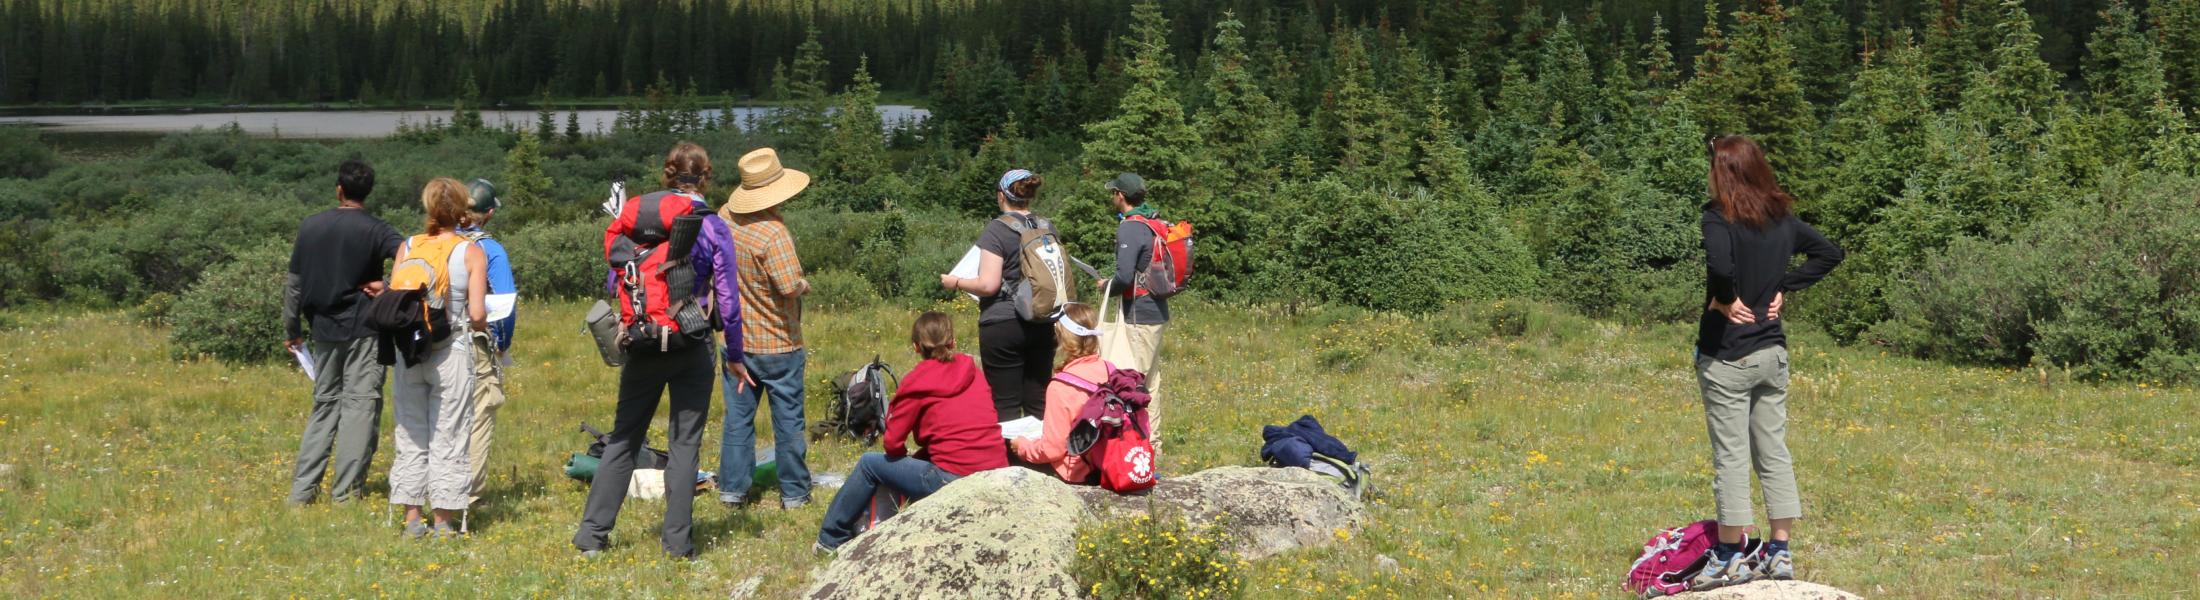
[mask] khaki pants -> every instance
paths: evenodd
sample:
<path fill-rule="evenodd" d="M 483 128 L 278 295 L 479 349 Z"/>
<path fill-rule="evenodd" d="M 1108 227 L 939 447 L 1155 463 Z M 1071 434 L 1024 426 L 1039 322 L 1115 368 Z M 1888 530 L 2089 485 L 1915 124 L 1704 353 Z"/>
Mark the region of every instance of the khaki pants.
<path fill-rule="evenodd" d="M 471 471 L 468 488 L 468 495 L 478 502 L 484 489 L 488 453 L 495 425 L 496 412 L 505 399 L 504 384 L 499 357 L 493 339 L 485 333 L 476 333 L 470 336 L 475 351 L 472 367 L 475 414 L 470 426 L 468 452 Z"/>
<path fill-rule="evenodd" d="M 1100 341 L 1102 359 L 1112 364 L 1117 368 L 1137 370 L 1146 375 L 1146 385 L 1152 399 L 1147 409 L 1150 424 L 1153 430 L 1151 437 L 1157 441 L 1160 437 L 1162 414 L 1162 383 L 1158 355 L 1161 348 L 1164 324 L 1145 325 L 1124 323 L 1110 323 Z"/>
<path fill-rule="evenodd" d="M 474 412 L 472 370 L 474 353 L 471 342 L 455 340 L 431 351 L 415 366 L 397 365 L 392 397 L 396 453 L 390 472 L 390 503 L 403 506 L 426 506 L 440 510 L 464 510 L 472 503 L 467 491 L 472 469 L 467 463 L 470 425 Z"/>
<path fill-rule="evenodd" d="M 1786 409 L 1785 403 L 1789 381 L 1789 354 L 1783 346 L 1763 348 L 1735 362 L 1698 355 L 1696 362 L 1716 476 L 1714 488 L 1719 524 L 1730 526 L 1752 525 L 1751 478 L 1752 465 L 1765 494 L 1769 519 L 1800 518 L 1802 511 L 1792 460 L 1785 442 Z"/>

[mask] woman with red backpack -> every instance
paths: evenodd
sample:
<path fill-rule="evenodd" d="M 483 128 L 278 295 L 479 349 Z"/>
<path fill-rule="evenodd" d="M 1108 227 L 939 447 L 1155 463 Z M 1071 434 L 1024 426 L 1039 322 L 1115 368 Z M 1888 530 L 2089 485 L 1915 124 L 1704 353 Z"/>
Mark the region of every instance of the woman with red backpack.
<path fill-rule="evenodd" d="M 663 550 L 675 558 L 692 558 L 695 552 L 690 533 L 700 442 L 721 360 L 730 386 L 755 386 L 745 367 L 734 248 L 729 227 L 703 200 L 713 173 L 707 151 L 695 144 L 682 142 L 669 153 L 662 168 L 663 191 L 625 200 L 605 234 L 605 256 L 612 269 L 607 286 L 621 304 L 621 345 L 627 355 L 620 376 L 615 420 L 589 491 L 582 520 L 572 542 L 587 558 L 597 556 L 605 545 L 625 499 L 635 463 L 659 402 L 669 395 L 669 457 L 664 476 L 667 485 L 662 540 Z M 725 344 L 721 356 L 713 356 L 712 330 L 724 331 Z"/>
<path fill-rule="evenodd" d="M 912 326 L 911 345 L 921 359 L 902 380 L 891 405 L 881 451 L 863 455 L 829 505 L 814 548 L 821 553 L 831 553 L 855 537 L 874 496 L 883 488 L 916 502 L 956 480 L 979 472 L 1009 466 L 993 401 L 993 392 L 971 356 L 957 352 L 952 318 L 934 310 L 922 314 Z M 912 455 L 905 444 L 912 435 L 921 448 Z"/>
<path fill-rule="evenodd" d="M 1054 380 L 1049 385 L 1041 435 L 1036 438 L 1020 438 L 1009 440 L 1009 445 L 1019 458 L 1034 465 L 1050 468 L 1065 481 L 1074 484 L 1093 483 L 1095 470 L 1081 456 L 1068 451 L 1070 433 L 1093 393 L 1064 380 L 1068 378 L 1086 382 L 1106 382 L 1110 374 L 1111 366 L 1100 358 L 1100 333 L 1097 329 L 1098 311 L 1086 304 L 1072 304 L 1065 307 L 1063 315 L 1056 325 L 1057 354 L 1062 360 Z"/>
<path fill-rule="evenodd" d="M 1761 148 L 1748 138 L 1729 135 L 1711 142 L 1709 189 L 1713 197 L 1702 213 L 1702 232 L 1707 261 L 1707 308 L 1701 313 L 1695 363 L 1713 455 L 1718 537 L 1704 569 L 1689 582 L 1690 589 L 1711 589 L 1762 578 L 1792 579 L 1793 558 L 1788 546 L 1793 527 L 1803 510 L 1785 438 L 1789 358 L 1781 318 L 1785 292 L 1802 291 L 1826 276 L 1844 259 L 1843 250 L 1793 214 L 1794 199 L 1779 184 Z M 1753 523 L 1751 496 L 1752 463 L 1765 494 L 1772 535 L 1755 556 L 1742 556 L 1744 530 Z M 1799 268 L 1789 269 L 1793 255 L 1809 256 Z"/>

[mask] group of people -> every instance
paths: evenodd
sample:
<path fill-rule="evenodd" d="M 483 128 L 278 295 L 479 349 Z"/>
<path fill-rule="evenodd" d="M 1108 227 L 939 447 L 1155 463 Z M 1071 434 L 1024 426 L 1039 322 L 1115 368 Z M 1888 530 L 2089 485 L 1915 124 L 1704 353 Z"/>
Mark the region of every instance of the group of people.
<path fill-rule="evenodd" d="M 893 399 L 880 451 L 863 454 L 826 511 L 815 548 L 830 553 L 859 533 L 874 498 L 884 491 L 914 501 L 977 472 L 1020 464 L 1077 484 L 1094 481 L 1094 468 L 1067 450 L 1069 432 L 1088 396 L 1056 375 L 1099 382 L 1114 368 L 1142 371 L 1154 396 L 1148 419 L 1158 430 L 1160 341 L 1171 316 L 1167 299 L 1142 292 L 1140 279 L 1161 240 L 1141 177 L 1122 173 L 1107 184 L 1116 218 L 1114 274 L 1096 283 L 1106 296 L 1123 300 L 1116 315 L 1073 301 L 1043 320 L 1019 316 L 1010 291 L 1032 266 L 1021 263 L 1028 230 L 1060 235 L 1031 210 L 1043 178 L 1020 168 L 1000 177 L 993 199 L 1002 217 L 987 222 L 975 243 L 980 260 L 975 276 L 940 275 L 940 287 L 977 296 L 978 359 L 958 351 L 953 316 L 927 311 L 911 325 L 910 348 L 918 359 Z M 328 466 L 336 470 L 332 494 L 339 502 L 359 497 L 374 449 L 384 371 L 363 321 L 368 301 L 385 290 L 383 260 L 404 261 L 416 248 L 448 246 L 450 325 L 467 335 L 434 347 L 414 365 L 397 364 L 397 458 L 391 469 L 391 503 L 407 507 L 407 533 L 450 532 L 449 518 L 477 497 L 496 408 L 502 401 L 500 364 L 512 341 L 515 286 L 503 249 L 481 230 L 500 205 L 492 185 L 437 178 L 423 192 L 424 232 L 407 240 L 361 209 L 374 184 L 372 169 L 353 160 L 339 167 L 337 208 L 309 217 L 301 227 L 284 299 L 291 350 L 309 351 L 316 365 L 313 405 L 294 477 L 291 501 L 312 502 Z M 622 367 L 615 420 L 573 544 L 588 557 L 605 548 L 656 405 L 670 394 L 671 419 L 663 548 L 673 556 L 692 556 L 691 511 L 699 447 L 714 377 L 723 380 L 725 399 L 719 486 L 721 503 L 742 508 L 760 500 L 750 493 L 757 410 L 768 402 L 773 423 L 780 505 L 791 509 L 811 502 L 804 413 L 806 360 L 800 299 L 811 291 L 779 207 L 807 188 L 809 176 L 783 166 L 773 149 L 758 149 L 739 160 L 739 184 L 714 211 L 707 197 L 716 176 L 706 150 L 685 142 L 668 153 L 661 174 L 665 191 L 689 202 L 703 227 L 683 259 L 694 266 L 694 296 L 710 306 L 724 343 L 633 354 Z M 1720 136 L 1709 143 L 1711 198 L 1701 214 L 1708 277 L 1694 360 L 1715 470 L 1718 542 L 1691 587 L 1710 588 L 1756 579 L 1793 577 L 1790 537 L 1803 509 L 1784 435 L 1789 364 L 1781 318 L 1786 293 L 1802 291 L 1829 274 L 1844 259 L 1842 250 L 1800 219 L 1757 143 L 1740 136 Z M 1743 533 L 1752 522 L 1751 470 L 1765 489 L 1771 534 L 1755 553 L 1744 556 Z M 1005 440 L 1000 424 L 1024 416 L 1043 421 L 1038 437 Z M 626 232 L 614 221 L 605 244 Z M 606 290 L 615 290 L 622 274 L 613 269 Z M 300 324 L 311 324 L 310 346 Z"/>
<path fill-rule="evenodd" d="M 430 181 L 419 198 L 426 217 L 422 233 L 409 238 L 365 211 L 364 202 L 375 189 L 375 173 L 368 164 L 355 160 L 339 165 L 336 191 L 338 206 L 303 220 L 289 263 L 283 299 L 286 348 L 310 365 L 314 399 L 295 465 L 289 501 L 300 505 L 318 500 L 323 479 L 333 467 L 330 495 L 339 503 L 360 497 L 376 447 L 387 368 L 394 365 L 395 456 L 389 473 L 390 502 L 404 507 L 407 536 L 457 535 L 454 519 L 482 494 L 497 408 L 504 402 L 502 369 L 515 332 L 517 288 L 506 250 L 484 230 L 502 203 L 494 185 L 482 179 L 467 185 L 446 177 Z M 390 289 L 383 262 L 405 263 L 416 258 L 448 282 L 442 297 L 422 300 L 445 307 L 446 323 L 430 325 L 445 334 L 398 355 L 389 337 L 369 327 L 375 300 Z"/>

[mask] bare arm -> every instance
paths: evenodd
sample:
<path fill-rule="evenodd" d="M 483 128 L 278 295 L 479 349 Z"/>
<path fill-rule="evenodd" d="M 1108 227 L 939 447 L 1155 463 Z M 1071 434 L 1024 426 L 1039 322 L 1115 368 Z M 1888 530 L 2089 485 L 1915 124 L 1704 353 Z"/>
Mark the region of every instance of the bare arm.
<path fill-rule="evenodd" d="M 467 300 L 467 312 L 471 328 L 476 331 L 485 331 L 488 325 L 487 312 L 485 299 L 488 294 L 487 267 L 487 259 L 485 253 L 478 244 L 467 244 L 465 259 L 469 276 Z"/>

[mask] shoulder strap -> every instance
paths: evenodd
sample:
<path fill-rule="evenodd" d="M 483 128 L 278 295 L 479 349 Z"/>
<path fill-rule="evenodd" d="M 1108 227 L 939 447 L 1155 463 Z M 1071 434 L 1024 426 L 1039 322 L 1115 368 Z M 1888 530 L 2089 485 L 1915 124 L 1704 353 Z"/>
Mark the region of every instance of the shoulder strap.
<path fill-rule="evenodd" d="M 1100 388 L 1100 386 L 1068 372 L 1055 374 L 1054 380 L 1067 384 L 1084 391 L 1088 393 L 1096 393 Z"/>
<path fill-rule="evenodd" d="M 1035 226 L 1027 221 L 1027 216 L 1010 213 L 1006 213 L 996 220 L 1008 226 L 1013 232 L 1020 235 Z"/>

